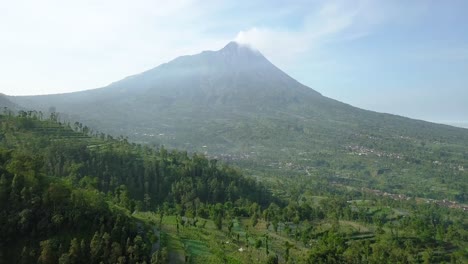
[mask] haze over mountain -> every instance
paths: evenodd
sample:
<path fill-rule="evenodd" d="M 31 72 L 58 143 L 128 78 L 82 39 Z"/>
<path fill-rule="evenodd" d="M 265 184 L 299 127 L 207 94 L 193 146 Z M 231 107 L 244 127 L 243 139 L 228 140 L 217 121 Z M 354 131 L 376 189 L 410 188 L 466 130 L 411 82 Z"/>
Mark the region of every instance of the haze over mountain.
<path fill-rule="evenodd" d="M 67 119 L 73 121 L 78 120 L 94 129 L 115 135 L 129 136 L 135 142 L 163 145 L 193 151 L 203 152 L 211 156 L 249 164 L 258 171 L 269 170 L 308 173 L 309 169 L 315 167 L 313 160 L 321 160 L 335 168 L 353 168 L 348 155 L 358 153 L 365 155 L 372 153 L 372 157 L 358 159 L 354 162 L 369 162 L 370 172 L 390 167 L 401 170 L 397 163 L 390 163 L 381 157 L 395 157 L 402 162 L 413 162 L 420 165 L 422 156 L 427 158 L 426 163 L 455 155 L 457 159 L 467 155 L 468 130 L 359 109 L 326 97 L 290 77 L 271 63 L 259 51 L 232 41 L 219 51 L 206 51 L 196 55 L 180 57 L 145 72 L 125 78 L 100 89 L 64 94 L 37 96 L 9 97 L 15 104 L 45 111 L 52 106 Z M 393 172 L 400 178 L 400 184 L 411 171 L 407 170 Z M 436 150 L 420 148 L 435 143 Z M 408 178 L 416 185 L 419 178 Z M 421 168 L 413 167 L 415 173 L 421 173 Z M 444 152 L 433 157 L 426 154 Z M 418 160 L 411 160 L 415 156 L 420 156 Z M 463 164 L 456 164 L 452 166 L 466 166 Z M 362 176 L 368 181 L 372 178 Z"/>
<path fill-rule="evenodd" d="M 53 105 L 57 107 L 59 111 L 74 107 L 78 104 L 94 102 L 112 102 L 116 99 L 127 101 L 127 99 L 140 100 L 145 104 L 148 99 L 157 109 L 162 107 L 155 102 L 166 104 L 179 103 L 172 100 L 191 101 L 202 107 L 212 107 L 213 105 L 226 104 L 238 105 L 241 101 L 261 100 L 286 102 L 292 99 L 298 100 L 297 96 L 319 96 L 320 94 L 308 88 L 294 80 L 273 65 L 259 52 L 247 46 L 231 42 L 219 51 L 206 51 L 194 56 L 182 56 L 172 61 L 137 75 L 130 76 L 122 80 L 115 82 L 104 88 L 66 94 L 38 96 L 12 97 L 12 99 L 23 103 L 27 102 L 44 107 Z M 257 106 L 250 102 L 246 103 L 252 106 Z M 141 109 L 144 106 L 136 106 Z M 253 94 L 257 98 L 252 98 Z"/>
<path fill-rule="evenodd" d="M 55 106 L 58 112 L 73 114 L 83 122 L 93 124 L 98 119 L 97 128 L 110 132 L 114 128 L 118 127 L 123 134 L 132 134 L 142 129 L 158 134 L 167 134 L 179 137 L 181 133 L 193 132 L 202 129 L 206 122 L 225 122 L 232 126 L 241 117 L 250 120 L 257 115 L 288 116 L 292 114 L 283 110 L 297 110 L 304 107 L 314 109 L 315 115 L 326 110 L 327 104 L 337 104 L 293 79 L 270 63 L 262 54 L 250 47 L 231 42 L 219 51 L 206 51 L 194 56 L 183 56 L 145 72 L 123 79 L 104 88 L 67 94 L 26 97 L 11 97 L 16 103 L 46 110 L 51 106 Z M 211 134 L 198 145 L 209 145 L 213 140 Z M 177 139 L 175 144 L 167 141 L 164 144 L 177 145 Z M 195 125 L 191 123 L 196 120 L 201 123 Z M 201 137 L 204 131 L 198 131 Z M 108 119 L 111 123 L 105 123 Z"/>
<path fill-rule="evenodd" d="M 207 51 L 191 56 L 183 56 L 140 74 L 134 75 L 113 83 L 103 88 L 66 94 L 37 96 L 9 97 L 15 102 L 21 105 L 45 110 L 54 105 L 58 112 L 74 115 L 84 122 L 109 132 L 118 128 L 120 133 L 132 135 L 142 129 L 158 134 L 170 134 L 177 138 L 179 133 L 191 132 L 199 132 L 201 136 L 209 136 L 201 142 L 187 142 L 191 144 L 208 145 L 213 141 L 213 136 L 224 138 L 229 141 L 233 140 L 221 135 L 206 135 L 203 131 L 203 125 L 213 122 L 225 123 L 231 126 L 240 118 L 251 119 L 259 116 L 277 119 L 275 129 L 282 129 L 284 122 L 300 126 L 313 123 L 313 128 L 340 122 L 341 126 L 351 126 L 358 130 L 372 118 L 377 127 L 384 117 L 400 123 L 394 125 L 391 130 L 398 130 L 401 126 L 417 124 L 427 126 L 428 123 L 418 122 L 414 123 L 406 119 L 389 115 L 382 115 L 358 109 L 323 96 L 293 79 L 272 64 L 258 51 L 248 46 L 231 42 L 219 51 Z M 182 143 L 177 140 L 173 141 L 162 140 L 165 144 L 176 145 Z M 196 120 L 201 123 L 197 125 L 191 125 Z M 446 127 L 450 130 L 458 130 Z"/>

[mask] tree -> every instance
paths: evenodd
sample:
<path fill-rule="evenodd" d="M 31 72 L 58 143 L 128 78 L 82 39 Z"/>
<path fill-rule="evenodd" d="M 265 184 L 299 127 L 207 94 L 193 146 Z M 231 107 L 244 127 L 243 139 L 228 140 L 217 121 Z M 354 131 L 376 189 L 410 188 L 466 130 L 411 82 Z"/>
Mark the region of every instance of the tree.
<path fill-rule="evenodd" d="M 291 244 L 287 241 L 286 240 L 284 244 L 285 248 L 285 261 L 286 263 L 289 261 L 290 253 L 290 249 L 294 246 Z"/>
<path fill-rule="evenodd" d="M 58 263 L 61 264 L 71 264 L 69 255 L 67 253 L 63 253 L 60 257 Z"/>
<path fill-rule="evenodd" d="M 422 259 L 424 264 L 428 264 L 433 263 L 433 258 L 434 252 L 429 248 L 425 250 L 422 254 Z"/>
<path fill-rule="evenodd" d="M 269 245 L 268 241 L 269 243 L 269 238 L 268 234 L 263 235 L 265 236 L 265 247 L 266 255 L 269 255 Z"/>
<path fill-rule="evenodd" d="M 230 235 L 232 234 L 232 230 L 234 225 L 234 222 L 231 220 L 230 219 L 228 226 L 228 231 Z"/>
<path fill-rule="evenodd" d="M 325 233 L 323 237 L 318 240 L 316 245 L 312 248 L 309 254 L 308 263 L 343 263 L 343 253 L 346 249 L 346 245 L 342 236 L 334 231 L 330 230 Z"/>
<path fill-rule="evenodd" d="M 261 239 L 257 239 L 255 243 L 255 248 L 258 249 L 262 246 L 262 240 Z"/>
<path fill-rule="evenodd" d="M 9 193 L 9 183 L 5 175 L 3 173 L 0 177 L 0 206 L 1 208 L 5 208 L 4 206 L 6 203 L 8 199 Z"/>
<path fill-rule="evenodd" d="M 31 251 L 31 249 L 25 246 L 22 251 L 21 253 L 21 257 L 19 263 L 22 264 L 27 264 L 31 263 L 35 261 L 35 258 L 33 258 L 34 254 L 34 251 Z"/>
<path fill-rule="evenodd" d="M 259 219 L 257 212 L 255 211 L 252 215 L 250 220 L 251 222 L 252 227 L 255 227 L 258 223 L 258 217 Z"/>
<path fill-rule="evenodd" d="M 134 255 L 135 259 L 139 260 L 140 259 L 144 257 L 146 252 L 145 244 L 141 236 L 137 235 L 134 239 L 133 241 Z"/>
<path fill-rule="evenodd" d="M 224 208 L 222 204 L 218 203 L 213 207 L 212 208 L 212 213 L 213 220 L 217 229 L 220 230 L 222 229 L 223 216 L 224 212 Z"/>
<path fill-rule="evenodd" d="M 279 263 L 279 259 L 277 255 L 273 255 L 269 256 L 267 260 L 267 264 L 277 264 Z"/>
<path fill-rule="evenodd" d="M 90 243 L 90 253 L 92 262 L 97 263 L 99 263 L 101 257 L 103 252 L 102 243 L 101 237 L 98 232 L 95 232 L 95 233 Z"/>
<path fill-rule="evenodd" d="M 40 244 L 41 252 L 38 261 L 38 263 L 43 264 L 52 264 L 57 262 L 57 258 L 55 255 L 55 248 L 54 244 L 52 240 L 44 240 L 46 241 L 41 241 Z"/>
<path fill-rule="evenodd" d="M 117 263 L 119 258 L 122 254 L 122 250 L 121 245 L 117 242 L 113 242 L 111 246 L 111 250 L 109 258 L 109 261 L 112 263 Z"/>
<path fill-rule="evenodd" d="M 159 251 L 154 252 L 151 258 L 151 264 L 162 264 L 169 263 L 169 253 L 166 247 L 163 247 L 158 250 Z"/>
<path fill-rule="evenodd" d="M 102 237 L 101 243 L 102 243 L 101 247 L 103 248 L 103 253 L 102 258 L 104 259 L 108 259 L 110 255 L 111 247 L 111 239 L 110 235 L 106 232 L 105 232 Z"/>
<path fill-rule="evenodd" d="M 77 238 L 73 238 L 70 243 L 70 247 L 68 253 L 70 263 L 79 263 L 82 257 L 81 254 L 81 246 Z"/>

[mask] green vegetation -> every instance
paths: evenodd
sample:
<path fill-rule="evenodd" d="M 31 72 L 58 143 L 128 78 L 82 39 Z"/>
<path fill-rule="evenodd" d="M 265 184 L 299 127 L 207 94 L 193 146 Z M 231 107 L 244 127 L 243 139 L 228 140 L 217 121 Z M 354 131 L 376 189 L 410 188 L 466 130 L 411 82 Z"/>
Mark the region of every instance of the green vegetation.
<path fill-rule="evenodd" d="M 121 137 L 115 139 L 108 135 L 97 133 L 79 123 L 61 125 L 55 112 L 45 119 L 41 113 L 20 111 L 17 116 L 6 111 L 0 118 L 0 233 L 0 263 L 167 263 L 433 263 L 438 262 L 465 263 L 468 259 L 468 222 L 464 211 L 413 198 L 402 199 L 355 186 L 345 179 L 334 176 L 321 160 L 315 162 L 323 169 L 311 170 L 307 176 L 275 177 L 261 183 L 220 162 L 199 155 L 134 144 Z M 379 174 L 390 173 L 386 169 Z"/>
<path fill-rule="evenodd" d="M 187 150 L 191 153 L 203 153 L 209 157 L 232 164 L 253 175 L 269 180 L 273 177 L 328 175 L 333 182 L 355 188 L 365 188 L 429 199 L 448 200 L 466 203 L 468 190 L 468 130 L 359 109 L 326 97 L 298 82 L 273 65 L 259 53 L 230 42 L 226 47 L 218 51 L 210 51 L 190 56 L 184 56 L 145 72 L 113 83 L 104 88 L 74 93 L 42 96 L 7 97 L 18 105 L 36 108 L 44 111 L 53 106 L 61 115 L 62 120 L 80 121 L 98 130 L 114 135 L 127 135 L 131 141 L 147 145 Z"/>
<path fill-rule="evenodd" d="M 109 254 L 114 254 L 113 261 L 135 262 L 150 261 L 150 237 L 146 233 L 146 227 L 132 218 L 130 212 L 145 210 L 155 210 L 159 208 L 178 208 L 177 213 L 187 215 L 208 214 L 214 203 L 236 202 L 241 205 L 255 202 L 262 204 L 275 200 L 268 191 L 253 180 L 244 178 L 235 170 L 196 155 L 190 157 L 182 152 L 168 152 L 163 148 L 156 150 L 128 143 L 125 139 L 113 139 L 109 135 L 98 138 L 87 136 L 89 130 L 78 123 L 74 124 L 76 131 L 57 122 L 56 114 L 52 114 L 49 120 L 41 121 L 41 114 L 32 111 L 28 112 L 21 111 L 17 117 L 9 114 L 0 116 L 1 127 L 0 140 L 0 167 L 1 183 L 0 188 L 1 222 L 0 258 L 8 263 L 13 260 L 20 260 L 26 263 L 38 260 L 42 263 L 54 263 L 61 259 L 75 263 L 78 259 L 83 262 L 96 262 L 109 259 Z M 72 250 L 81 250 L 83 254 L 74 254 Z"/>

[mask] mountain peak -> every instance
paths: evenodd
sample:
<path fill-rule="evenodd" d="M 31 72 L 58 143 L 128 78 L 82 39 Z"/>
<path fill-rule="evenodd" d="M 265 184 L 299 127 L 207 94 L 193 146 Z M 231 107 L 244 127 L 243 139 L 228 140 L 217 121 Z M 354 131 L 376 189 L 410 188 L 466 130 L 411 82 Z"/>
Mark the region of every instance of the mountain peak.
<path fill-rule="evenodd" d="M 240 43 L 239 43 L 235 41 L 231 41 L 222 49 L 236 49 L 240 47 Z"/>
<path fill-rule="evenodd" d="M 260 52 L 248 44 L 241 43 L 234 41 L 230 41 L 225 47 L 218 51 L 222 53 L 222 54 L 229 55 L 239 55 L 262 56 Z"/>
<path fill-rule="evenodd" d="M 236 41 L 231 41 L 222 49 L 225 50 L 230 50 L 244 48 L 251 48 L 246 45 L 247 44 L 242 44 Z"/>

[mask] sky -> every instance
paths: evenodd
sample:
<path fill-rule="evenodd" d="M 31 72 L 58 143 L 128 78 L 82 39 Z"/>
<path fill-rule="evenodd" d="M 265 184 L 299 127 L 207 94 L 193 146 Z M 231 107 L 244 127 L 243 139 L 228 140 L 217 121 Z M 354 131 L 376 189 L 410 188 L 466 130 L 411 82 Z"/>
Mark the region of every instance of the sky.
<path fill-rule="evenodd" d="M 90 0 L 72 1 L 44 0 L 0 0 L 0 93 L 11 95 L 29 95 L 62 93 L 103 87 L 110 83 L 157 66 L 181 55 L 195 54 L 205 50 L 218 50 L 232 40 L 252 45 L 276 65 L 297 80 L 327 96 L 361 108 L 438 122 L 453 123 L 468 122 L 468 1 L 460 0 L 441 1 L 405 0 L 319 0 L 299 1 L 261 0 L 257 1 L 189 0 L 160 1 L 156 0 Z"/>

